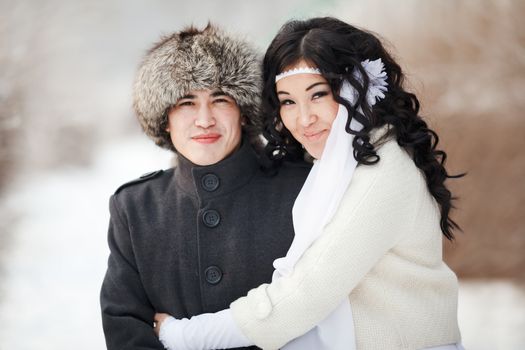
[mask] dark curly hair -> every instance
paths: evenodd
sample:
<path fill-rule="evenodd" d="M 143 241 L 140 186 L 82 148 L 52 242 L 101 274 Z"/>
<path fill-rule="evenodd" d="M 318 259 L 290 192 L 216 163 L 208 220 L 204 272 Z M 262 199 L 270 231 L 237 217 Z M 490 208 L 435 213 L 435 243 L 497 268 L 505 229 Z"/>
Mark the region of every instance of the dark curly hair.
<path fill-rule="evenodd" d="M 454 198 L 444 182 L 448 178 L 456 178 L 464 175 L 449 175 L 444 166 L 447 155 L 444 151 L 436 149 L 439 137 L 418 114 L 420 105 L 417 97 L 403 88 L 404 76 L 400 67 L 385 49 L 379 39 L 372 34 L 331 17 L 303 20 L 292 20 L 283 25 L 267 50 L 263 63 L 263 106 L 265 117 L 264 135 L 268 142 L 265 148 L 265 155 L 273 166 L 277 166 L 284 160 L 295 161 L 304 158 L 304 151 L 299 143 L 284 126 L 279 113 L 280 105 L 275 88 L 275 76 L 302 59 L 320 69 L 330 86 L 335 100 L 346 107 L 349 115 L 346 125 L 346 132 L 355 135 L 353 142 L 354 156 L 359 163 L 367 165 L 375 164 L 380 160 L 374 147 L 370 142 L 370 131 L 386 124 L 393 126 L 389 133 L 395 135 L 399 145 L 410 151 L 416 166 L 424 172 L 429 191 L 439 204 L 441 215 L 440 227 L 445 237 L 450 240 L 454 240 L 453 229 L 461 229 L 449 216 Z M 388 91 L 385 98 L 380 101 L 372 108 L 366 101 L 369 79 L 361 64 L 366 59 L 375 60 L 379 58 L 383 61 L 388 77 Z M 354 105 L 339 96 L 339 91 L 345 79 L 358 91 L 358 97 Z M 350 129 L 350 123 L 353 117 L 365 127 L 360 131 Z M 352 73 L 355 69 L 360 70 L 363 82 L 356 79 Z M 362 113 L 357 111 L 360 105 Z"/>

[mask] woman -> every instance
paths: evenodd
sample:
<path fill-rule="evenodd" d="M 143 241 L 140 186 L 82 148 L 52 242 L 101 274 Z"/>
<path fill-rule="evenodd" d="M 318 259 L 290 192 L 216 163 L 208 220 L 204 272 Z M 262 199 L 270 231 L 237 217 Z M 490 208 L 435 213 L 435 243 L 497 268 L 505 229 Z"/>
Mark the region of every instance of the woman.
<path fill-rule="evenodd" d="M 442 235 L 451 240 L 457 224 L 449 217 L 452 195 L 443 182 L 450 177 L 444 168 L 445 152 L 436 150 L 437 136 L 418 115 L 419 103 L 416 96 L 404 90 L 402 70 L 374 35 L 332 18 L 315 18 L 304 21 L 290 21 L 282 27 L 265 55 L 263 99 L 267 110 L 267 155 L 276 162 L 302 157 L 304 148 L 316 161 L 293 209 L 295 237 L 287 256 L 274 262 L 275 271 L 272 283 L 260 286 L 231 304 L 230 309 L 194 317 L 190 320 L 176 320 L 164 314 L 156 315 L 161 341 L 170 349 L 207 349 L 254 345 L 267 349 L 460 349 L 460 335 L 457 323 L 457 278 L 442 260 Z"/>

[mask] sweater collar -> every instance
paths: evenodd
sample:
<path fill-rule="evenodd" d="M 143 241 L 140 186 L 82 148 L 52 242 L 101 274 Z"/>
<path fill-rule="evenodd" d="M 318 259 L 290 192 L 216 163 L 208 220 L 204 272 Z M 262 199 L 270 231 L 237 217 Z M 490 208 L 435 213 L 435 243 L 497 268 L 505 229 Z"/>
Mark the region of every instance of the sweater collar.
<path fill-rule="evenodd" d="M 199 166 L 194 164 L 186 158 L 179 154 L 177 155 L 178 161 L 175 170 L 175 182 L 180 189 L 188 193 L 196 195 L 200 198 L 207 198 L 219 196 L 230 192 L 245 185 L 253 176 L 259 167 L 257 157 L 247 138 L 243 138 L 241 147 L 229 156 L 216 164 L 205 166 Z"/>

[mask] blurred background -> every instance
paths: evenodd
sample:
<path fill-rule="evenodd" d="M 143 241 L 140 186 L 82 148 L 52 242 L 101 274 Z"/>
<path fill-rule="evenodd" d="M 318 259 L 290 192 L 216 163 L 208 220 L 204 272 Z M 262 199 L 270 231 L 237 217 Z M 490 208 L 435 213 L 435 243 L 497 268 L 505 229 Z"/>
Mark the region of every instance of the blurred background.
<path fill-rule="evenodd" d="M 331 15 L 379 33 L 407 72 L 409 88 L 421 98 L 422 113 L 441 136 L 441 147 L 449 153 L 448 168 L 451 173 L 469 172 L 466 178 L 449 182 L 459 199 L 453 216 L 463 229 L 454 243 L 445 243 L 445 259 L 460 277 L 459 320 L 466 349 L 525 349 L 525 120 L 523 113 L 525 106 L 525 2 L 520 0 L 497 0 L 303 1 L 211 1 L 35 0 L 0 0 L 0 325 L 0 349 L 105 349 L 97 299 L 109 252 L 106 242 L 108 196 L 122 183 L 151 170 L 169 167 L 170 153 L 155 147 L 141 132 L 131 109 L 131 84 L 142 55 L 160 36 L 192 23 L 202 27 L 210 20 L 252 41 L 262 53 L 279 28 L 287 19 Z"/>

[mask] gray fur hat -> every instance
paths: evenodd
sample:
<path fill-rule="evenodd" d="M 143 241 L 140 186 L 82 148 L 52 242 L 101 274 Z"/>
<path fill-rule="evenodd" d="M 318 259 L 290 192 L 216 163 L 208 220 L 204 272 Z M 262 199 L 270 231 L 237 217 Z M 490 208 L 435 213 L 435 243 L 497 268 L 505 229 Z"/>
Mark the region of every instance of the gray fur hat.
<path fill-rule="evenodd" d="M 262 124 L 260 109 L 260 100 L 262 84 L 260 61 L 254 49 L 246 42 L 228 35 L 215 26 L 210 24 L 202 30 L 191 27 L 164 37 L 148 51 L 137 73 L 133 90 L 133 106 L 144 132 L 159 146 L 175 151 L 167 129 L 167 110 L 191 90 L 208 89 L 219 89 L 234 98 L 246 120 L 244 131 L 248 133 L 252 142 L 258 144 L 256 135 Z"/>

